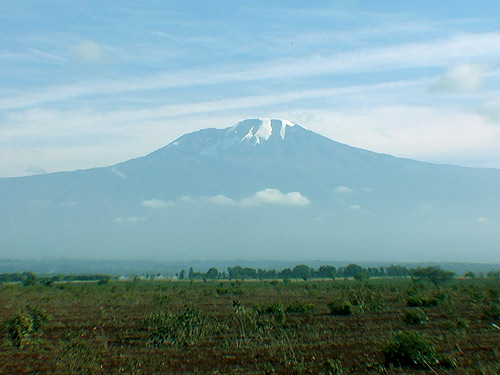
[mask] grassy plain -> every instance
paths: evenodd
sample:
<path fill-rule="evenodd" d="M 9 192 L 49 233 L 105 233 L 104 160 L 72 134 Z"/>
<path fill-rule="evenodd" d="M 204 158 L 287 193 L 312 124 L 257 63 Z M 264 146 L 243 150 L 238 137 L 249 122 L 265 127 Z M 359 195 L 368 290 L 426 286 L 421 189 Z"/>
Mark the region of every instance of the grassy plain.
<path fill-rule="evenodd" d="M 456 279 L 438 287 L 423 283 L 413 283 L 410 279 L 385 278 L 361 282 L 353 280 L 319 281 L 198 281 L 114 281 L 107 283 L 56 283 L 50 286 L 10 284 L 0 284 L 0 374 L 192 374 L 496 374 L 500 374 L 500 284 L 494 279 Z M 432 353 L 423 359 L 406 363 L 403 357 L 397 357 L 401 346 L 394 346 L 398 337 L 407 340 L 409 336 L 424 339 Z"/>

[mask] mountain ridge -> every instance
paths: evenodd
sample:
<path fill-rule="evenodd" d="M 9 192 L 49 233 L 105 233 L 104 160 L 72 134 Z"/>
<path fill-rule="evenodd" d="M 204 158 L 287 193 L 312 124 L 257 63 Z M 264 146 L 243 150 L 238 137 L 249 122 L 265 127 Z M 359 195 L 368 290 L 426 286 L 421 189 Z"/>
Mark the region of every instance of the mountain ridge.
<path fill-rule="evenodd" d="M 277 259 L 303 259 L 303 249 L 308 249 L 311 257 L 318 259 L 344 259 L 346 251 L 356 260 L 380 260 L 407 261 L 452 259 L 457 261 L 486 260 L 499 248 L 500 235 L 495 228 L 500 227 L 500 170 L 472 168 L 426 163 L 360 149 L 337 142 L 296 125 L 274 119 L 251 119 L 224 129 L 205 129 L 184 135 L 150 154 L 106 167 L 0 180 L 0 258 L 17 253 L 68 257 L 91 253 L 95 256 L 135 258 L 146 255 L 167 259 L 266 258 L 270 253 Z"/>

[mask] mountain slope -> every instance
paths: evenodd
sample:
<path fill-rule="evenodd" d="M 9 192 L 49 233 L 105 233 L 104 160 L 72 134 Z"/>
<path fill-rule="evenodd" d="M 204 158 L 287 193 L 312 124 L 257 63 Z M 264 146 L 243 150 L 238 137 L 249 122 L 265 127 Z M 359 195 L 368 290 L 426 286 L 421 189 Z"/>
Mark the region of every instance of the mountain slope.
<path fill-rule="evenodd" d="M 338 143 L 286 120 L 244 120 L 228 129 L 206 129 L 183 136 L 163 148 L 144 157 L 124 162 L 111 167 L 0 180 L 1 203 L 0 224 L 0 257 L 48 256 L 119 258 L 206 259 L 267 259 L 412 260 L 447 260 L 466 261 L 499 261 L 500 228 L 500 170 L 467 168 L 431 164 L 379 154 Z"/>

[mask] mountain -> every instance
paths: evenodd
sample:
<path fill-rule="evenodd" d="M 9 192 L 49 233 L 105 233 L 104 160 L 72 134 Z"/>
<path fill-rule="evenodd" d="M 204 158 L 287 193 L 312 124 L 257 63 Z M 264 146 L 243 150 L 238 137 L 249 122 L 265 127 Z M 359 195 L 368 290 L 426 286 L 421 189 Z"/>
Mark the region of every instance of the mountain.
<path fill-rule="evenodd" d="M 0 258 L 66 257 L 70 258 L 187 260 L 192 259 L 247 260 L 295 260 L 437 261 L 500 262 L 500 170 L 469 168 L 425 163 L 367 151 L 339 143 L 285 120 L 254 119 L 243 121 L 228 129 L 206 129 L 182 136 L 165 147 L 145 156 L 108 167 L 15 178 L 0 179 Z"/>

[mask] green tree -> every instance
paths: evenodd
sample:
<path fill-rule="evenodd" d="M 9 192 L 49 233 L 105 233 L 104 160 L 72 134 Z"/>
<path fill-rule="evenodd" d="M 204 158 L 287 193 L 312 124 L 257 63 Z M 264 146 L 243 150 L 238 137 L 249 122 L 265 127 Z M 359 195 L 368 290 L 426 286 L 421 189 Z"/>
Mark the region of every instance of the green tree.
<path fill-rule="evenodd" d="M 186 271 L 183 269 L 182 269 L 179 274 L 178 279 L 180 280 L 184 280 L 186 277 Z"/>
<path fill-rule="evenodd" d="M 417 268 L 411 272 L 411 276 L 413 281 L 427 281 L 432 283 L 436 286 L 452 279 L 454 275 L 454 272 L 443 270 L 439 267 L 428 266 L 424 268 Z"/>
<path fill-rule="evenodd" d="M 330 278 L 334 279 L 336 275 L 336 269 L 334 266 L 328 265 L 322 265 L 324 266 L 320 266 L 317 272 L 317 276 L 320 278 Z"/>
<path fill-rule="evenodd" d="M 304 264 L 302 264 L 294 267 L 293 271 L 293 277 L 297 278 L 301 278 L 305 281 L 306 281 L 310 278 L 312 273 L 312 269 L 308 266 Z"/>
<path fill-rule="evenodd" d="M 214 266 L 207 271 L 206 276 L 207 279 L 216 279 L 219 275 L 219 271 Z"/>

